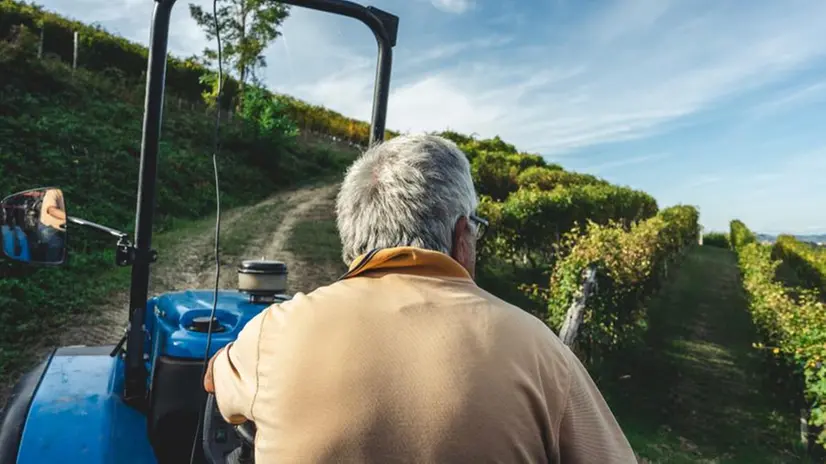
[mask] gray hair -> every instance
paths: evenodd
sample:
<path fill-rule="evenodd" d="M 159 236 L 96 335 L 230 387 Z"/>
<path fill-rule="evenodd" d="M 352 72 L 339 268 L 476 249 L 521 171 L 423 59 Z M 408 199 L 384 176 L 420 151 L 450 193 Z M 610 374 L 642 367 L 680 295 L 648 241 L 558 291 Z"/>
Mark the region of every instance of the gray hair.
<path fill-rule="evenodd" d="M 452 251 L 453 231 L 457 218 L 473 213 L 478 204 L 468 159 L 455 143 L 439 136 L 423 135 L 402 135 L 370 148 L 349 167 L 337 197 L 337 224 L 342 244 L 342 258 L 347 265 L 359 256 L 377 248 L 409 246 L 442 252 L 448 254 Z"/>

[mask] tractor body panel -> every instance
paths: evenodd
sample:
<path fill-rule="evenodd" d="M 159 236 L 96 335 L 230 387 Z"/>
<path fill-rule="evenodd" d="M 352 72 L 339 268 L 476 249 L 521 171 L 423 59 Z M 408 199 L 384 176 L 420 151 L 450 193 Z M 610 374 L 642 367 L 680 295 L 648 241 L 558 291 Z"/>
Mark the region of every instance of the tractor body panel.
<path fill-rule="evenodd" d="M 196 318 L 208 319 L 212 310 L 214 294 L 212 290 L 189 290 L 178 292 L 171 292 L 149 299 L 148 306 L 147 331 L 150 335 L 152 345 L 148 362 L 150 366 L 157 357 L 164 356 L 181 359 L 204 359 L 207 341 L 207 329 L 205 325 L 194 324 Z M 273 303 L 251 303 L 249 294 L 228 290 L 220 290 L 218 294 L 218 302 L 215 315 L 217 322 L 213 327 L 209 356 L 213 355 L 221 348 L 237 338 L 238 334 L 247 322 Z M 288 295 L 280 295 L 275 303 L 289 299 Z"/>
<path fill-rule="evenodd" d="M 145 416 L 122 402 L 124 374 L 123 359 L 109 356 L 114 346 L 94 347 L 69 347 L 58 349 L 51 358 L 30 404 L 16 462 L 20 464 L 53 462 L 58 463 L 157 463 L 148 439 Z"/>
<path fill-rule="evenodd" d="M 213 305 L 213 290 L 188 290 L 168 293 L 150 299 L 147 303 L 147 314 L 146 363 L 149 374 L 148 381 L 149 400 L 147 420 L 149 440 L 156 452 L 160 462 L 171 463 L 188 462 L 199 417 L 205 406 L 206 393 L 203 387 L 203 363 L 207 340 L 207 324 Z M 209 355 L 214 355 L 220 349 L 236 339 L 242 328 L 252 319 L 273 303 L 250 303 L 250 295 L 230 290 L 219 291 Z M 196 462 L 202 462 L 201 443 L 196 443 Z M 279 297 L 276 302 L 290 299 L 285 295 Z"/>

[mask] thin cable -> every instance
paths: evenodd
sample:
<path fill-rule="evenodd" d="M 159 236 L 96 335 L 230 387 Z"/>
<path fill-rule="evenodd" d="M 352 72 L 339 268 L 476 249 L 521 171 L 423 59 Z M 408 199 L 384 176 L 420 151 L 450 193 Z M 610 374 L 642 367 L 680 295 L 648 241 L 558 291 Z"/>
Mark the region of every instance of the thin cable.
<path fill-rule="evenodd" d="M 217 0 L 213 0 L 213 15 L 218 51 L 218 92 L 216 100 L 216 117 L 215 121 L 213 153 L 212 157 L 215 181 L 216 205 L 215 246 L 215 261 L 216 269 L 213 296 L 213 303 L 208 326 L 206 346 L 202 365 L 201 380 L 205 376 L 210 357 L 209 358 L 213 328 L 213 323 L 217 309 L 220 272 L 220 262 L 219 247 L 221 214 L 219 181 L 217 157 L 219 151 L 221 106 L 221 101 L 223 86 L 222 48 L 217 11 Z M 199 419 L 197 423 L 191 451 L 190 464 L 194 464 L 195 455 L 200 433 L 204 420 L 204 407 L 199 410 Z"/>

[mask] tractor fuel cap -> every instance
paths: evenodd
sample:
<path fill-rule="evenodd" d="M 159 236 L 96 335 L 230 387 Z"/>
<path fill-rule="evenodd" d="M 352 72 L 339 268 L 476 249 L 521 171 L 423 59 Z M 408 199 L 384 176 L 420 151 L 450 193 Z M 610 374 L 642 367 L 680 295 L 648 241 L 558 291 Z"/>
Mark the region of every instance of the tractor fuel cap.
<path fill-rule="evenodd" d="M 191 331 L 205 333 L 207 333 L 209 329 L 210 320 L 209 316 L 194 317 L 188 328 Z M 219 322 L 217 318 L 212 318 L 212 333 L 223 332 L 225 329 Z"/>

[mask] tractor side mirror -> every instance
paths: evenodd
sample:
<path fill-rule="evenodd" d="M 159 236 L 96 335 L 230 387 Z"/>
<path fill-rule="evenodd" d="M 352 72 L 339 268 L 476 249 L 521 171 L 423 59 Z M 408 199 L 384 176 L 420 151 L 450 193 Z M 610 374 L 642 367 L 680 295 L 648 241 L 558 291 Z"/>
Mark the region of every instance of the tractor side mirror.
<path fill-rule="evenodd" d="M 67 216 L 62 190 L 55 188 L 39 188 L 21 192 L 8 196 L 0 202 L 0 235 L 2 235 L 2 253 L 9 259 L 32 264 L 60 265 L 65 263 L 67 255 Z"/>

